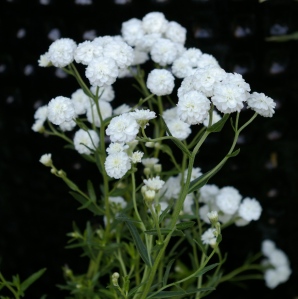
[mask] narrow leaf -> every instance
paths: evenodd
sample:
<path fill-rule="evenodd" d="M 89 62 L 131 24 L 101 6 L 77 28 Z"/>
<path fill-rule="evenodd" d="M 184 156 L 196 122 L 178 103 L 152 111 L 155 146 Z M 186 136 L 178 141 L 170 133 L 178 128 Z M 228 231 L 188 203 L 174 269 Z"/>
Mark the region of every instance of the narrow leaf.
<path fill-rule="evenodd" d="M 172 261 L 171 259 L 167 265 L 163 279 L 163 285 L 164 287 L 167 283 L 168 278 L 170 271 L 170 270 L 172 266 L 175 261 L 175 259 L 172 259 Z"/>
<path fill-rule="evenodd" d="M 148 297 L 147 298 L 147 299 L 152 298 L 170 298 L 179 296 L 183 296 L 198 293 L 196 292 L 212 291 L 216 289 L 213 287 L 204 287 L 206 288 L 201 288 L 192 290 L 184 291 L 161 291 L 155 295 L 154 295 L 156 292 L 151 295 L 150 293 Z"/>
<path fill-rule="evenodd" d="M 208 132 L 220 132 L 224 126 L 224 125 L 229 117 L 231 115 L 229 114 L 224 114 L 224 115 L 221 120 L 217 122 L 208 128 L 207 129 Z"/>
<path fill-rule="evenodd" d="M 156 229 L 151 229 L 153 230 L 147 230 L 143 232 L 149 235 L 153 235 L 157 236 L 158 234 Z M 160 228 L 162 229 L 160 229 L 161 235 L 168 235 L 171 231 L 171 229 Z M 174 233 L 173 231 L 172 236 L 184 236 L 184 233 L 180 230 L 174 230 Z"/>
<path fill-rule="evenodd" d="M 36 272 L 31 275 L 25 280 L 21 283 L 20 288 L 23 293 L 32 283 L 33 283 L 42 276 L 45 271 L 46 271 L 46 268 L 44 268 Z"/>
<path fill-rule="evenodd" d="M 236 150 L 229 155 L 227 155 L 228 158 L 237 156 L 240 152 L 240 148 L 237 150 Z"/>
<path fill-rule="evenodd" d="M 105 215 L 104 210 L 97 206 L 93 203 L 92 202 L 87 200 L 86 198 L 79 194 L 74 192 L 69 192 L 78 202 L 82 204 L 82 207 L 80 208 L 86 208 L 92 212 L 96 215 Z"/>
<path fill-rule="evenodd" d="M 195 277 L 197 277 L 201 276 L 207 272 L 211 270 L 219 265 L 219 263 L 215 263 L 213 264 L 208 266 L 204 268 L 195 275 Z"/>
<path fill-rule="evenodd" d="M 193 226 L 194 226 L 195 222 L 193 221 L 186 221 L 184 222 L 183 222 L 176 224 L 176 227 L 178 230 L 182 230 L 187 229 Z"/>
<path fill-rule="evenodd" d="M 114 218 L 120 221 L 127 222 L 137 223 L 140 223 L 140 221 L 127 216 L 123 214 L 120 214 L 118 215 Z"/>
<path fill-rule="evenodd" d="M 136 228 L 133 223 L 126 221 L 125 222 L 129 229 L 133 238 L 134 242 L 141 257 L 146 264 L 147 265 L 150 267 L 152 266 L 152 259 L 147 251 L 147 249 L 144 244 Z"/>
<path fill-rule="evenodd" d="M 207 253 L 205 248 L 203 244 L 200 239 L 198 240 L 193 239 L 193 240 L 199 247 L 202 252 L 207 256 Z"/>
<path fill-rule="evenodd" d="M 96 196 L 92 182 L 89 179 L 87 182 L 87 188 L 89 196 L 92 202 L 96 202 Z"/>

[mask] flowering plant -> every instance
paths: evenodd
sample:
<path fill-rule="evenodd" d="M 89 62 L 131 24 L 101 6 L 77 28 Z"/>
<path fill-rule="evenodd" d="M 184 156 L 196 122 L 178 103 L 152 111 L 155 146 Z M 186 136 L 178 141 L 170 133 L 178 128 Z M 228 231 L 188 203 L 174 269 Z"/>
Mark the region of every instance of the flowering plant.
<path fill-rule="evenodd" d="M 257 116 L 272 117 L 276 103 L 263 93 L 251 92 L 249 84 L 238 73 L 228 73 L 221 68 L 216 58 L 196 48 L 185 48 L 186 29 L 176 22 L 167 20 L 161 12 L 150 12 L 142 20 L 134 18 L 122 23 L 121 35 L 98 37 L 78 44 L 70 38 L 61 38 L 53 42 L 46 53 L 39 58 L 40 67 L 57 67 L 77 80 L 79 87 L 68 97 L 60 95 L 35 111 L 32 129 L 36 132 L 61 138 L 84 159 L 93 164 L 98 171 L 98 176 L 88 180 L 85 186 L 78 186 L 64 170 L 57 169 L 51 153 L 42 155 L 40 162 L 50 168 L 52 174 L 63 180 L 71 190 L 70 194 L 81 204 L 81 208 L 89 210 L 91 216 L 98 216 L 99 221 L 94 226 L 88 222 L 83 230 L 75 225 L 69 235 L 69 248 L 80 248 L 89 260 L 85 273 L 73 273 L 70 267 L 64 267 L 66 284 L 60 287 L 70 292 L 69 298 L 202 298 L 214 291 L 218 285 L 226 281 L 242 281 L 248 279 L 264 279 L 267 286 L 272 289 L 289 278 L 291 271 L 287 256 L 270 240 L 264 240 L 260 247 L 260 252 L 248 258 L 242 266 L 231 271 L 225 271 L 225 265 L 228 261 L 220 246 L 226 228 L 232 225 L 243 226 L 259 219 L 262 211 L 261 205 L 255 198 L 243 197 L 237 189 L 229 185 L 222 187 L 209 183 L 229 159 L 238 155 L 237 142 L 239 135 Z M 220 132 L 229 119 L 234 136 L 229 151 L 216 166 L 203 173 L 198 165 L 198 153 L 208 136 Z M 134 78 L 141 98 L 132 105 L 123 102 L 118 108 L 112 105 L 115 95 L 114 82 L 125 77 Z M 242 123 L 240 116 L 243 109 L 252 114 L 247 121 Z M 85 79 L 78 68 L 84 67 Z M 186 257 L 181 254 L 186 251 L 190 254 Z"/>

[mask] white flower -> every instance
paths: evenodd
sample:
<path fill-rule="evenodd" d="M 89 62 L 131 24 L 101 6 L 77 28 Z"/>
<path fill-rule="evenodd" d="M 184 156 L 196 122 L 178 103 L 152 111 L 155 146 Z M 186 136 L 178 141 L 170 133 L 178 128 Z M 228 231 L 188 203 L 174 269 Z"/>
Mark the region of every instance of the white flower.
<path fill-rule="evenodd" d="M 125 152 L 119 152 L 119 153 L 108 155 L 105 162 L 105 169 L 108 175 L 113 178 L 118 179 L 122 178 L 127 172 L 131 167 L 131 165 L 129 157 Z"/>
<path fill-rule="evenodd" d="M 131 159 L 132 163 L 140 163 L 142 160 L 142 156 L 143 158 L 144 153 L 140 151 L 136 151 L 132 153 Z"/>
<path fill-rule="evenodd" d="M 223 81 L 224 84 L 227 83 L 233 84 L 242 89 L 244 93 L 245 92 L 249 92 L 250 90 L 250 86 L 243 78 L 241 74 L 237 73 L 226 73 L 226 75 Z"/>
<path fill-rule="evenodd" d="M 109 102 L 113 101 L 115 97 L 115 93 L 114 89 L 112 85 L 106 85 L 108 86 L 103 86 L 101 89 L 100 87 L 98 93 L 99 99 L 104 101 Z M 92 86 L 90 89 L 93 94 L 96 95 L 97 89 L 99 87 Z"/>
<path fill-rule="evenodd" d="M 74 40 L 73 40 L 69 38 L 60 38 L 52 43 L 49 48 L 48 53 L 48 57 L 52 64 L 57 67 L 62 68 L 68 65 L 73 62 L 74 58 L 74 53 L 77 46 Z"/>
<path fill-rule="evenodd" d="M 106 134 L 111 137 L 110 138 L 112 142 L 129 142 L 135 140 L 136 136 L 137 135 L 139 130 L 139 126 L 137 122 L 133 117 L 126 113 L 115 117 L 112 119 L 106 130 Z"/>
<path fill-rule="evenodd" d="M 85 73 L 86 76 L 89 80 L 91 85 L 100 87 L 113 84 L 115 82 L 118 75 L 118 67 L 114 59 L 107 57 L 102 57 L 96 58 L 91 61 L 87 67 Z"/>
<path fill-rule="evenodd" d="M 193 214 L 193 208 L 194 200 L 192 192 L 191 194 L 188 194 L 185 199 L 183 205 L 183 213 L 188 214 Z"/>
<path fill-rule="evenodd" d="M 83 90 L 84 89 L 79 89 L 77 90 L 71 94 L 71 98 L 75 111 L 77 115 L 85 114 L 88 106 L 90 105 L 90 100 L 92 99 L 88 97 Z"/>
<path fill-rule="evenodd" d="M 148 53 L 149 52 L 151 51 L 152 47 L 156 42 L 156 41 L 160 39 L 162 35 L 159 33 L 153 33 L 151 34 L 146 34 L 142 37 L 138 38 L 136 41 L 136 47 L 139 51 L 143 51 Z"/>
<path fill-rule="evenodd" d="M 119 68 L 121 69 L 126 68 L 131 65 L 134 59 L 134 53 L 133 48 L 123 41 L 118 41 L 114 40 L 106 45 L 104 48 L 104 52 L 103 55 L 114 60 Z"/>
<path fill-rule="evenodd" d="M 126 151 L 129 147 L 129 146 L 123 143 L 119 143 L 117 142 L 113 143 L 113 141 L 106 149 L 106 151 L 109 155 L 118 153 L 124 151 Z"/>
<path fill-rule="evenodd" d="M 264 117 L 272 117 L 275 112 L 274 109 L 276 105 L 272 98 L 269 97 L 262 93 L 253 92 L 252 94 L 248 96 L 247 101 L 248 107 L 250 108 L 259 114 Z"/>
<path fill-rule="evenodd" d="M 66 121 L 60 124 L 59 127 L 63 132 L 68 131 L 74 130 L 72 129 L 76 126 L 76 122 L 73 120 L 69 120 L 71 121 Z"/>
<path fill-rule="evenodd" d="M 44 128 L 44 121 L 37 119 L 33 125 L 32 125 L 31 129 L 35 132 L 43 132 Z"/>
<path fill-rule="evenodd" d="M 207 66 L 219 66 L 219 64 L 215 57 L 209 54 L 205 54 L 207 53 L 200 55 L 198 60 L 197 63 L 197 67 L 199 68 L 203 68 Z"/>
<path fill-rule="evenodd" d="M 172 22 L 168 22 L 167 27 L 165 33 L 165 37 L 169 39 L 174 42 L 181 43 L 179 44 L 184 44 L 186 40 L 186 34 L 187 32 L 185 28 L 183 27 L 178 23 L 174 21 L 170 21 Z"/>
<path fill-rule="evenodd" d="M 146 83 L 147 87 L 150 91 L 150 92 L 159 96 L 167 95 L 172 93 L 174 86 L 174 82 L 175 78 L 174 77 L 168 70 L 162 69 L 153 69 L 148 75 L 147 81 Z"/>
<path fill-rule="evenodd" d="M 200 58 L 202 55 L 202 51 L 197 48 L 189 48 L 183 53 L 182 53 L 181 57 L 186 58 L 189 62 L 192 67 L 198 67 L 198 62 Z"/>
<path fill-rule="evenodd" d="M 159 176 L 157 176 L 153 178 L 145 179 L 143 180 L 144 184 L 151 190 L 157 191 L 161 189 L 165 182 L 162 180 L 161 180 Z"/>
<path fill-rule="evenodd" d="M 48 154 L 43 154 L 40 159 L 39 162 L 41 162 L 43 165 L 48 166 L 50 167 L 52 164 L 52 158 L 50 153 Z"/>
<path fill-rule="evenodd" d="M 213 210 L 207 213 L 207 217 L 209 218 L 210 222 L 213 222 L 218 220 L 218 212 Z"/>
<path fill-rule="evenodd" d="M 152 167 L 158 163 L 159 161 L 159 159 L 157 158 L 143 158 L 142 160 L 142 164 L 146 167 Z"/>
<path fill-rule="evenodd" d="M 194 72 L 194 70 L 190 61 L 190 60 L 185 57 L 181 56 L 174 60 L 171 69 L 173 74 L 178 78 L 184 78 L 193 74 Z"/>
<path fill-rule="evenodd" d="M 193 75 L 189 75 L 182 80 L 180 87 L 179 87 L 177 92 L 178 98 L 182 97 L 182 96 L 190 91 L 199 91 L 201 85 L 198 77 Z"/>
<path fill-rule="evenodd" d="M 124 104 L 121 105 L 114 109 L 113 112 L 114 115 L 118 115 L 126 113 L 130 111 L 131 109 L 131 107 L 124 103 Z"/>
<path fill-rule="evenodd" d="M 209 109 L 210 109 L 210 102 L 206 96 L 201 93 L 194 90 L 186 93 L 180 97 L 179 98 L 177 106 L 178 107 L 177 112 L 178 115 L 181 120 L 191 125 L 196 124 L 202 123 L 205 118 L 207 117 Z"/>
<path fill-rule="evenodd" d="M 95 103 L 92 103 L 91 106 L 88 106 L 86 115 L 89 122 L 94 124 L 96 127 L 100 127 L 101 125 L 101 121 L 98 113 L 97 108 Z M 104 120 L 112 116 L 112 107 L 110 103 L 105 101 L 99 101 L 98 103 L 101 116 L 103 120 Z"/>
<path fill-rule="evenodd" d="M 150 12 L 145 15 L 142 20 L 142 27 L 145 32 L 150 34 L 151 33 L 163 33 L 166 31 L 168 22 L 165 17 L 163 13 L 159 12 Z"/>
<path fill-rule="evenodd" d="M 173 177 L 169 177 L 165 183 L 160 191 L 160 193 L 165 199 L 169 200 L 172 198 L 177 199 L 180 193 L 181 189 L 181 176 L 171 176 Z"/>
<path fill-rule="evenodd" d="M 191 133 L 191 129 L 189 124 L 185 122 L 181 121 L 183 120 L 173 118 L 172 120 L 168 121 L 166 121 L 167 126 L 171 133 L 173 137 L 174 137 L 180 140 L 185 140 Z"/>
<path fill-rule="evenodd" d="M 131 46 L 135 46 L 137 40 L 144 36 L 144 31 L 142 27 L 142 21 L 136 18 L 132 18 L 132 19 L 122 23 L 121 29 L 121 33 L 123 37 L 124 40 Z"/>
<path fill-rule="evenodd" d="M 95 150 L 97 147 L 99 143 L 99 139 L 98 135 L 94 130 L 90 130 L 86 131 L 82 129 L 80 129 L 75 133 L 74 138 L 74 146 L 77 151 L 81 154 L 91 155 L 91 150 Z"/>
<path fill-rule="evenodd" d="M 47 119 L 47 109 L 48 111 L 47 105 L 43 105 L 45 106 L 41 106 L 37 108 L 34 114 L 34 119 L 39 120 L 43 122 Z"/>
<path fill-rule="evenodd" d="M 178 56 L 178 49 L 177 44 L 167 39 L 163 38 L 158 38 L 154 44 L 153 44 L 150 52 L 151 58 L 154 62 L 160 64 L 158 65 L 164 66 L 172 64 L 174 61 Z"/>
<path fill-rule="evenodd" d="M 275 243 L 271 240 L 263 240 L 262 244 L 262 248 L 261 250 L 264 255 L 268 257 L 269 257 L 272 252 L 276 249 L 276 247 Z"/>
<path fill-rule="evenodd" d="M 225 113 L 231 113 L 237 111 L 239 112 L 243 107 L 243 103 L 247 98 L 247 94 L 243 89 L 232 83 L 228 83 L 224 84 L 220 82 L 214 85 L 214 94 L 211 99 L 215 106 L 220 112 Z"/>
<path fill-rule="evenodd" d="M 191 172 L 191 176 L 190 180 L 192 181 L 201 176 L 202 175 L 201 168 L 199 167 L 193 167 Z M 186 169 L 184 173 L 184 182 L 186 182 L 188 171 L 188 169 Z"/>
<path fill-rule="evenodd" d="M 148 109 L 137 109 L 132 112 L 129 113 L 129 115 L 133 117 L 137 122 L 140 126 L 142 126 L 146 127 L 147 123 L 148 125 L 149 120 L 156 118 L 156 114 L 155 112 Z"/>
<path fill-rule="evenodd" d="M 177 118 L 178 114 L 177 116 L 177 106 L 174 106 L 174 107 L 164 110 L 162 116 L 166 123 L 167 122 Z"/>
<path fill-rule="evenodd" d="M 85 65 L 87 65 L 95 58 L 97 58 L 103 55 L 103 47 L 87 40 L 79 44 L 78 45 L 74 53 L 74 58 L 77 63 L 81 63 Z"/>
<path fill-rule="evenodd" d="M 222 117 L 221 116 L 216 110 L 213 110 L 212 113 L 212 121 L 211 125 L 212 125 L 216 123 L 221 120 Z M 208 114 L 204 121 L 203 120 L 203 125 L 207 127 L 208 127 L 209 123 L 209 112 Z"/>
<path fill-rule="evenodd" d="M 229 186 L 220 189 L 219 193 L 216 197 L 216 203 L 220 210 L 229 215 L 231 215 L 235 213 L 238 209 L 242 197 L 240 194 L 238 190 L 233 187 Z"/>
<path fill-rule="evenodd" d="M 287 281 L 291 274 L 291 269 L 286 265 L 284 266 L 273 269 L 267 269 L 265 272 L 264 278 L 265 280 L 266 286 L 271 289 L 272 289 L 276 288 L 279 284 L 284 282 Z"/>
<path fill-rule="evenodd" d="M 48 117 L 49 121 L 56 125 L 59 125 L 66 121 L 69 121 L 76 117 L 76 116 L 73 104 L 70 98 L 59 96 L 57 97 L 52 99 L 48 104 Z"/>
<path fill-rule="evenodd" d="M 242 202 L 239 207 L 238 213 L 239 215 L 240 216 L 247 221 L 258 220 L 260 217 L 262 210 L 262 208 L 260 204 L 257 200 L 253 198 L 254 199 L 249 198 L 245 198 Z"/>
<path fill-rule="evenodd" d="M 215 201 L 215 199 L 219 192 L 219 188 L 216 185 L 212 184 L 207 184 L 200 188 L 200 193 L 199 202 L 202 202 L 207 204 L 211 203 L 212 205 Z"/>
<path fill-rule="evenodd" d="M 125 201 L 123 197 L 119 196 L 114 196 L 116 197 L 109 197 L 109 201 L 110 203 L 118 206 L 122 209 L 123 209 L 127 206 L 127 202 Z"/>
<path fill-rule="evenodd" d="M 149 60 L 149 56 L 148 53 L 142 50 L 135 48 L 134 49 L 134 57 L 133 61 L 131 65 L 134 66 L 142 64 Z"/>
<path fill-rule="evenodd" d="M 38 65 L 41 67 L 47 67 L 51 65 L 50 57 L 48 52 L 45 53 L 41 55 L 40 56 L 39 60 L 38 61 Z"/>
<path fill-rule="evenodd" d="M 214 234 L 216 231 L 216 229 L 212 228 L 207 229 L 202 235 L 201 238 L 203 244 L 209 245 L 213 246 L 216 245 L 216 238 Z"/>

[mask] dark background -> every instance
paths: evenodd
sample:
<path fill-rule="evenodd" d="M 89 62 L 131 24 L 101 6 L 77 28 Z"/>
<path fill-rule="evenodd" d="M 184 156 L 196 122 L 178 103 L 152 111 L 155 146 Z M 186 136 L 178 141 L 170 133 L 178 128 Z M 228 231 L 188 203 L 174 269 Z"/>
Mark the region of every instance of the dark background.
<path fill-rule="evenodd" d="M 68 96 L 78 88 L 72 78 L 58 78 L 54 69 L 39 68 L 37 64 L 40 55 L 46 52 L 52 41 L 49 35 L 52 29 L 58 29 L 61 37 L 71 37 L 78 43 L 84 41 L 84 33 L 94 31 L 95 36 L 120 34 L 121 23 L 135 17 L 141 19 L 147 12 L 162 11 L 168 20 L 177 22 L 188 29 L 187 47 L 198 47 L 204 52 L 214 55 L 226 71 L 241 73 L 251 86 L 252 91 L 263 92 L 277 101 L 276 115 L 269 119 L 259 117 L 243 134 L 240 155 L 229 162 L 211 182 L 221 186 L 230 185 L 236 187 L 243 196 L 256 197 L 261 203 L 263 210 L 261 220 L 243 228 L 230 228 L 222 245 L 229 250 L 230 264 L 238 266 L 250 250 L 258 251 L 262 239 L 270 238 L 289 256 L 293 273 L 289 281 L 272 291 L 265 287 L 263 282 L 248 283 L 248 289 L 233 288 L 228 284 L 219 288 L 212 298 L 298 298 L 298 257 L 297 186 L 298 178 L 297 169 L 298 165 L 297 118 L 298 98 L 297 94 L 298 46 L 297 41 L 277 43 L 265 41 L 266 37 L 292 33 L 298 30 L 298 1 L 266 1 L 262 3 L 252 0 L 169 0 L 93 1 L 93 5 L 76 5 L 74 0 L 50 0 L 46 6 L 37 1 L 0 0 L 0 200 L 0 270 L 8 278 L 18 272 L 23 279 L 39 269 L 47 267 L 46 273 L 28 292 L 28 298 L 39 298 L 43 294 L 48 294 L 48 298 L 65 298 L 64 294 L 55 286 L 64 282 L 61 269 L 66 263 L 77 272 L 85 270 L 84 260 L 78 252 L 63 249 L 67 242 L 66 233 L 72 231 L 72 220 L 83 228 L 89 216 L 85 211 L 77 211 L 78 205 L 70 198 L 67 187 L 38 162 L 42 154 L 51 152 L 58 168 L 64 168 L 80 185 L 92 174 L 92 169 L 74 153 L 67 150 L 61 150 L 64 144 L 58 139 L 45 137 L 32 131 L 33 115 L 36 107 L 59 95 Z M 224 154 L 230 143 L 231 132 L 225 129 L 223 133 L 208 141 L 202 151 L 199 166 L 205 171 Z M 122 80 L 114 85 L 122 91 L 116 94 L 118 105 L 130 99 L 128 81 Z"/>

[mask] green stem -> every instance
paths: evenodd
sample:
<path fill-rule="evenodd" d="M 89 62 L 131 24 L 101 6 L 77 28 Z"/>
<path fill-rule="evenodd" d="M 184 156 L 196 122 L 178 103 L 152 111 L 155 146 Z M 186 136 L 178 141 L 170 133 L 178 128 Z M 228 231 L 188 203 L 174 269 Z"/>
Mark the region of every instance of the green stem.
<path fill-rule="evenodd" d="M 3 283 L 4 286 L 9 289 L 16 299 L 19 299 L 20 297 L 19 295 L 10 284 L 10 283 L 6 281 L 1 272 L 0 273 L 0 278 Z"/>

